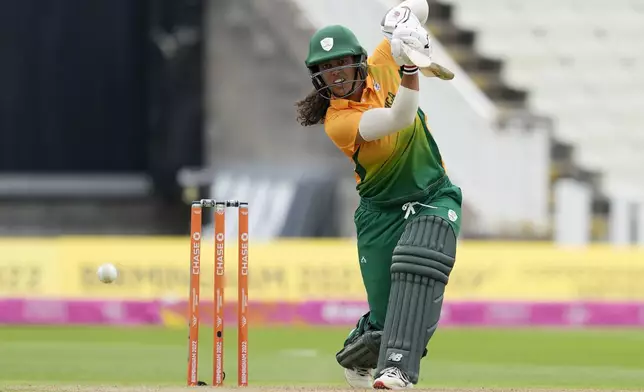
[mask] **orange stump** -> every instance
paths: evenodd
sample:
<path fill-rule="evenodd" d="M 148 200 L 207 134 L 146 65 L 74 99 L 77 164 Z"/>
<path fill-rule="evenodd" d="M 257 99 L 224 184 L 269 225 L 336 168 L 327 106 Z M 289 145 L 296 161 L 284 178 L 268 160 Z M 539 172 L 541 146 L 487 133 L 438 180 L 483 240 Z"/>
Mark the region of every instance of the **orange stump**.
<path fill-rule="evenodd" d="M 245 203 L 241 203 L 238 210 L 239 232 L 239 236 L 238 241 L 239 245 L 238 254 L 238 307 L 237 311 L 238 317 L 238 386 L 248 386 L 248 320 L 247 316 L 248 304 L 248 254 L 249 250 L 248 243 L 248 205 Z"/>
<path fill-rule="evenodd" d="M 188 373 L 187 375 L 188 385 L 193 386 L 198 384 L 198 354 L 199 332 L 199 321 L 200 272 L 202 209 L 201 205 L 197 205 L 193 204 L 191 208 L 191 214 L 190 255 L 190 286 L 188 303 L 189 343 Z"/>
<path fill-rule="evenodd" d="M 214 207 L 214 284 L 213 293 L 214 297 L 213 312 L 214 316 L 213 363 L 213 370 L 212 381 L 213 386 L 222 386 L 225 378 L 224 367 L 224 313 L 225 265 L 226 207 L 238 207 L 238 302 L 237 306 L 238 342 L 238 386 L 248 386 L 248 300 L 249 216 L 248 203 L 244 202 L 232 201 L 219 202 L 211 199 L 204 199 L 193 202 L 191 209 L 190 240 L 190 290 L 188 303 L 189 309 L 189 351 L 187 381 L 188 386 L 204 385 L 198 379 L 198 355 L 200 318 L 199 311 L 201 247 L 202 229 L 202 213 L 204 208 Z"/>

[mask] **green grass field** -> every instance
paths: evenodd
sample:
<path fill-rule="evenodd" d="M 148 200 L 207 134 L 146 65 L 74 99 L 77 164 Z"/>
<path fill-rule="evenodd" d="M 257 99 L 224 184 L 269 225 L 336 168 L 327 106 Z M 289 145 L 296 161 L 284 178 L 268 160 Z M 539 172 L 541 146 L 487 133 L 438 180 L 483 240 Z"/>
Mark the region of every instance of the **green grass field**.
<path fill-rule="evenodd" d="M 440 329 L 430 344 L 430 355 L 423 360 L 420 387 L 449 387 L 473 389 L 484 387 L 612 389 L 636 389 L 644 387 L 644 330 L 526 330 Z M 131 386 L 135 385 L 184 386 L 187 360 L 187 331 L 156 328 L 38 327 L 0 327 L 0 391 L 16 390 L 21 385 L 98 385 Z M 286 328 L 256 328 L 250 330 L 249 357 L 250 386 L 307 385 L 325 387 L 344 386 L 342 372 L 333 357 L 349 329 L 292 327 Z M 202 327 L 200 350 L 200 379 L 211 383 L 212 330 Z M 236 337 L 234 329 L 226 337 L 226 369 L 228 385 L 234 386 L 236 382 Z"/>

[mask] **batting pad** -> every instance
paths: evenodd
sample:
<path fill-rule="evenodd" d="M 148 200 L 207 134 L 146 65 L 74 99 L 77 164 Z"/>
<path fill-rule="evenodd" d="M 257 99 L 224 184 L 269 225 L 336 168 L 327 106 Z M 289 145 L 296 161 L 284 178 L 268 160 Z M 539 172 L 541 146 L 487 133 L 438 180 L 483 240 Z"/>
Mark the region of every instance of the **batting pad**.
<path fill-rule="evenodd" d="M 410 222 L 393 253 L 391 272 L 391 287 L 386 318 L 379 355 L 377 373 L 388 367 L 397 367 L 405 372 L 413 384 L 418 382 L 420 363 L 423 352 L 437 327 L 442 307 L 444 291 L 455 261 L 456 245 L 456 236 L 451 226 L 442 218 L 435 216 L 419 216 Z"/>

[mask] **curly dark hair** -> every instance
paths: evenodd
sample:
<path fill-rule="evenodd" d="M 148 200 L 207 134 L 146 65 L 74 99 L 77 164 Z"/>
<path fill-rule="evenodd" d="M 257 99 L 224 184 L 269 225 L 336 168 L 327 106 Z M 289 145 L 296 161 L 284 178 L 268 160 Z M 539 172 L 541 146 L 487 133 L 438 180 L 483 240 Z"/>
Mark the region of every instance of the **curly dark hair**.
<path fill-rule="evenodd" d="M 304 98 L 296 103 L 298 114 L 297 120 L 303 126 L 310 126 L 324 123 L 326 112 L 330 104 L 329 100 L 323 97 L 315 90 L 314 90 Z"/>

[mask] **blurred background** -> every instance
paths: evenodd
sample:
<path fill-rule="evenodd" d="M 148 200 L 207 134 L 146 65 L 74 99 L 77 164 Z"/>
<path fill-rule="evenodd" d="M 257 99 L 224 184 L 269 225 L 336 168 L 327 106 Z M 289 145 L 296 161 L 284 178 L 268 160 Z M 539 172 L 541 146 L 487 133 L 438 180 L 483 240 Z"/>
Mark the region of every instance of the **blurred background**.
<path fill-rule="evenodd" d="M 383 15 L 397 0 L 25 0 L 0 2 L 0 298 L 1 349 L 20 357 L 32 335 L 16 333 L 25 325 L 165 326 L 182 336 L 171 349 L 184 354 L 188 286 L 189 202 L 203 198 L 244 200 L 250 203 L 250 267 L 251 329 L 274 326 L 323 328 L 341 338 L 367 308 L 356 255 L 353 213 L 358 201 L 352 163 L 327 139 L 322 126 L 303 128 L 296 122 L 296 103 L 313 89 L 304 63 L 311 34 L 322 25 L 343 24 L 353 30 L 370 54 L 382 38 L 378 25 Z M 459 255 L 443 312 L 444 326 L 509 327 L 644 327 L 644 40 L 644 0 L 429 0 L 430 16 L 426 26 L 433 40 L 435 61 L 455 72 L 455 80 L 421 79 L 421 103 L 453 181 L 463 189 L 464 199 Z M 211 324 L 212 262 L 212 218 L 204 215 L 203 323 Z M 227 298 L 235 302 L 236 211 L 230 210 L 227 222 L 229 273 Z M 608 362 L 626 368 L 640 364 L 615 342 L 627 335 L 605 333 Z M 302 362 L 320 360 L 335 381 L 340 379 L 331 354 L 319 359 L 304 342 L 292 348 Z M 459 373 L 472 354 L 463 347 L 463 356 L 438 365 L 445 377 Z M 95 278 L 99 264 L 115 263 L 120 278 L 110 286 Z M 1 363 L 5 380 L 30 379 L 19 361 Z M 184 376 L 180 367 L 157 358 L 150 375 L 162 368 L 170 381 Z M 68 337 L 43 329 L 54 346 Z M 644 374 L 622 369 L 632 382 L 644 382 Z M 576 357 L 559 356 L 565 366 L 581 366 Z M 530 340 L 521 334 L 514 343 L 517 348 Z M 61 378 L 76 381 L 75 372 Z M 524 370 L 538 382 L 538 373 Z M 581 350 L 590 341 L 579 340 Z"/>
<path fill-rule="evenodd" d="M 165 1 L 9 2 L 3 4 L 3 50 L 0 161 L 0 231 L 11 235 L 110 234 L 185 234 L 188 229 L 185 218 L 190 200 L 209 197 L 246 199 L 254 205 L 254 238 L 305 237 L 353 237 L 353 211 L 357 201 L 351 162 L 328 140 L 322 127 L 302 128 L 296 121 L 295 103 L 313 88 L 303 63 L 311 32 L 328 22 L 349 25 L 370 52 L 380 40 L 377 15 L 396 1 L 250 1 L 169 0 Z M 643 45 L 635 38 L 642 28 L 643 4 L 636 0 L 616 0 L 608 10 L 600 0 L 494 1 L 430 1 L 428 28 L 434 40 L 435 60 L 451 67 L 458 76 L 451 82 L 423 78 L 421 104 L 445 158 L 450 175 L 465 193 L 462 239 L 542 240 L 575 243 L 644 244 L 644 187 L 641 172 L 643 82 L 638 73 Z M 358 12 L 366 17 L 357 20 L 351 16 Z"/>

